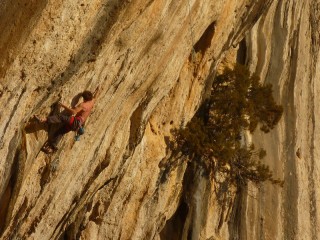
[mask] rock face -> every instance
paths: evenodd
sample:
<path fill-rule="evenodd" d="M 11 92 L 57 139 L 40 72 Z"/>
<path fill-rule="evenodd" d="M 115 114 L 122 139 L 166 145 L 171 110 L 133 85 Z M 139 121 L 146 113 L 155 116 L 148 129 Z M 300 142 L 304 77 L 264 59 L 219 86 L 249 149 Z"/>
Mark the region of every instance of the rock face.
<path fill-rule="evenodd" d="M 319 46 L 320 28 L 319 24 L 320 10 L 320 1 L 292 1 L 275 1 L 266 15 L 262 17 L 246 38 L 247 48 L 247 62 L 253 71 L 258 73 L 265 81 L 273 84 L 275 94 L 285 110 L 281 124 L 276 130 L 265 136 L 258 133 L 254 136 L 255 142 L 261 144 L 268 151 L 268 162 L 273 168 L 276 175 L 284 179 L 285 183 L 283 188 L 276 188 L 272 186 L 264 185 L 259 189 L 250 187 L 248 193 L 243 195 L 241 209 L 242 223 L 239 227 L 241 239 L 319 239 L 320 227 L 319 198 L 319 152 L 317 148 L 319 141 L 319 123 L 317 119 L 319 115 L 319 69 L 320 65 L 319 58 Z"/>
<path fill-rule="evenodd" d="M 0 239 L 317 239 L 319 223 L 318 204 L 317 123 L 317 94 L 319 31 L 319 1 L 234 1 L 222 0 L 212 1 L 190 0 L 179 1 L 161 0 L 93 0 L 89 3 L 75 0 L 37 1 L 18 0 L 13 3 L 5 0 L 0 3 L 0 47 L 2 55 L 0 62 L 0 99 L 3 107 L 0 113 L 0 184 Z M 270 165 L 274 166 L 276 175 L 285 179 L 286 183 L 282 189 L 266 185 L 257 190 L 253 185 L 233 199 L 221 184 L 209 180 L 199 171 L 194 171 L 183 158 L 172 154 L 170 147 L 171 130 L 185 125 L 195 113 L 202 99 L 208 91 L 217 67 L 228 50 L 235 48 L 250 29 L 240 47 L 242 57 L 257 74 L 277 87 L 275 91 L 285 110 L 282 124 L 272 133 L 265 136 L 254 136 L 268 151 Z M 47 155 L 40 151 L 47 138 L 48 132 L 32 119 L 33 114 L 44 116 L 60 111 L 54 104 L 59 100 L 73 106 L 77 101 L 77 94 L 85 89 L 92 90 L 101 85 L 101 92 L 93 112 L 86 124 L 85 134 L 78 143 L 73 141 L 73 132 L 66 135 L 55 154 Z"/>

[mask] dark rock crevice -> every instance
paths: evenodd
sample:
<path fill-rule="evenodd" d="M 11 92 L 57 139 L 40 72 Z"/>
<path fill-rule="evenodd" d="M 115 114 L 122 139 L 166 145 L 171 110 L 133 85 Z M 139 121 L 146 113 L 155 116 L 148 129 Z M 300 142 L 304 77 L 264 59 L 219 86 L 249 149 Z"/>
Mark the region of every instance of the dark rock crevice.
<path fill-rule="evenodd" d="M 283 158 L 288 160 L 284 169 L 284 179 L 286 179 L 284 187 L 284 200 L 283 204 L 284 212 L 284 219 L 283 217 L 284 225 L 284 238 L 289 239 L 295 239 L 297 233 L 296 231 L 298 223 L 298 208 L 297 210 L 298 202 L 298 186 L 297 171 L 295 161 L 295 152 L 286 152 Z M 286 88 L 283 94 L 283 105 L 286 106 L 284 113 L 285 129 L 285 146 L 289 149 L 294 149 L 296 144 L 296 136 L 294 131 L 296 124 L 295 96 L 294 92 L 295 82 L 297 67 L 297 57 L 298 40 L 297 38 L 299 34 L 295 31 L 292 37 L 292 41 L 290 42 L 292 57 L 291 55 L 290 70 L 289 68 L 290 73 Z"/>
<path fill-rule="evenodd" d="M 238 240 L 243 239 L 242 236 L 245 236 L 246 227 L 244 227 L 245 224 L 243 220 L 244 220 L 243 216 L 244 212 L 244 208 L 246 200 L 246 193 L 245 189 L 242 187 L 240 188 L 239 188 L 235 196 L 229 218 L 228 222 L 229 232 L 229 239 L 232 240 Z"/>
<path fill-rule="evenodd" d="M 130 119 L 130 132 L 128 146 L 128 150 L 131 154 L 132 153 L 136 147 L 141 141 L 145 131 L 147 121 L 144 116 L 144 112 L 147 107 L 148 103 L 150 102 L 151 98 L 150 96 L 147 96 L 139 105 L 134 111 L 131 116 Z"/>
<path fill-rule="evenodd" d="M 313 58 L 311 59 L 317 59 L 317 57 L 319 52 L 320 36 L 320 25 L 319 21 L 320 15 L 320 4 L 318 1 L 314 0 L 310 2 L 311 10 L 310 19 L 310 23 L 311 31 L 310 29 L 311 37 L 311 41 L 310 46 L 312 46 L 311 53 L 310 53 Z M 312 64 L 313 72 L 315 72 L 316 66 L 316 61 L 313 61 Z"/>
<path fill-rule="evenodd" d="M 23 174 L 23 170 L 26 158 L 26 142 L 24 137 L 21 137 L 20 130 L 15 137 L 11 141 L 8 148 L 13 150 L 11 151 L 14 152 L 11 167 L 9 171 L 10 176 L 7 184 L 5 190 L 1 196 L 0 201 L 0 237 L 3 232 L 7 226 L 11 218 L 13 218 L 13 211 L 22 182 Z M 21 217 L 17 213 L 15 217 Z M 15 147 L 17 143 L 18 147 Z"/>
<path fill-rule="evenodd" d="M 314 179 L 316 174 L 316 168 L 315 170 L 316 161 L 315 150 L 316 148 L 315 143 L 316 135 L 315 137 L 316 127 L 316 118 L 315 111 L 316 113 L 315 100 L 315 92 L 314 90 L 316 87 L 314 83 L 317 61 L 317 57 L 319 52 L 320 34 L 319 26 L 320 8 L 320 4 L 316 1 L 310 4 L 311 8 L 310 20 L 311 32 L 311 51 L 310 55 L 312 56 L 311 61 L 309 81 L 309 89 L 310 95 L 309 99 L 311 116 L 310 117 L 311 121 L 312 131 L 310 142 L 310 156 L 311 156 L 309 169 L 308 170 L 309 174 L 308 175 L 308 189 L 310 201 L 309 207 L 310 215 L 310 223 L 317 224 L 319 219 L 318 218 L 317 202 L 316 191 L 316 183 Z M 318 239 L 317 227 L 314 225 L 311 228 L 312 239 Z"/>
<path fill-rule="evenodd" d="M 173 240 L 182 239 L 184 226 L 189 210 L 188 204 L 184 201 L 182 200 L 174 215 L 167 221 L 165 226 L 160 233 L 160 238 L 163 240 Z"/>
<path fill-rule="evenodd" d="M 188 165 L 183 178 L 183 189 L 182 193 L 180 197 L 180 203 L 172 217 L 166 221 L 166 223 L 160 233 L 160 238 L 163 240 L 167 240 L 186 239 L 182 237 L 188 235 L 187 239 L 191 239 L 192 225 L 192 216 L 193 212 L 189 200 L 191 198 L 193 185 L 192 185 L 194 178 L 194 170 L 195 172 L 194 166 Z"/>
<path fill-rule="evenodd" d="M 3 140 L 6 133 L 8 129 L 9 125 L 13 118 L 17 110 L 20 105 L 20 103 L 22 99 L 22 98 L 26 92 L 26 86 L 24 86 L 24 87 L 19 95 L 19 96 L 16 102 L 17 102 L 14 106 L 9 117 L 8 116 L 7 123 L 6 122 L 5 126 L 3 130 L 2 136 L 0 140 L 0 148 L 2 148 L 3 144 Z"/>
<path fill-rule="evenodd" d="M 247 61 L 247 46 L 245 38 L 239 43 L 239 48 L 237 52 L 237 58 L 236 56 L 237 63 L 241 64 L 242 65 L 246 65 Z"/>
<path fill-rule="evenodd" d="M 189 57 L 189 61 L 195 65 L 194 68 L 194 74 L 192 75 L 196 76 L 199 69 L 198 70 L 201 61 L 204 56 L 211 46 L 211 44 L 215 31 L 216 22 L 214 20 L 206 29 L 201 36 L 197 42 L 192 46 L 192 50 L 190 55 Z"/>
<path fill-rule="evenodd" d="M 313 60 L 318 58 L 315 57 L 310 59 L 312 63 L 310 67 L 310 72 L 308 88 L 309 93 L 309 97 L 308 101 L 310 108 L 310 114 L 309 118 L 311 121 L 310 128 L 312 129 L 310 139 L 310 165 L 308 171 L 308 190 L 310 202 L 309 206 L 310 216 L 310 222 L 316 224 L 318 223 L 317 198 L 316 193 L 317 185 L 315 180 L 316 178 L 316 158 L 315 154 L 316 148 L 315 142 L 316 136 L 316 118 L 315 93 L 315 85 L 313 81 L 315 81 L 315 77 L 314 75 L 316 71 L 315 70 L 316 61 Z M 316 226 L 312 226 L 311 229 L 312 239 L 317 239 L 318 234 Z M 318 56 L 318 48 L 315 48 L 313 44 L 313 49 L 317 54 L 313 56 Z M 313 39 L 312 41 L 319 42 L 319 39 Z"/>
<path fill-rule="evenodd" d="M 205 53 L 211 46 L 212 39 L 215 32 L 215 28 L 216 22 L 214 21 L 209 25 L 200 38 L 194 46 L 194 50 L 196 53 L 200 53 L 203 56 Z"/>

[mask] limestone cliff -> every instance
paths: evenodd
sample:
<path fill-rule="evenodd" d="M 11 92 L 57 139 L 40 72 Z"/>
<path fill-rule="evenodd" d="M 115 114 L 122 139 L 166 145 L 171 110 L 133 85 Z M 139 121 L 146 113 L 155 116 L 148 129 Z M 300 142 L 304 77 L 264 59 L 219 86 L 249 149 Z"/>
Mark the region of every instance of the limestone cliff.
<path fill-rule="evenodd" d="M 188 0 L 179 1 L 161 0 L 93 0 L 89 2 L 75 0 L 37 1 L 19 0 L 15 2 L 4 0 L 0 2 L 0 50 L 0 99 L 3 107 L 0 113 L 0 185 L 0 239 L 310 239 L 316 239 L 318 231 L 317 194 L 318 167 L 316 161 L 317 123 L 317 94 L 319 27 L 317 22 L 319 2 L 313 1 L 218 0 L 214 1 Z M 193 115 L 208 90 L 217 67 L 227 51 L 237 46 L 247 32 L 246 39 L 239 48 L 246 53 L 243 59 L 264 79 L 273 83 L 286 112 L 280 127 L 273 133 L 263 137 L 255 136 L 269 151 L 270 163 L 287 182 L 283 189 L 265 185 L 252 201 L 245 191 L 234 199 L 222 185 L 204 178 L 202 173 L 191 168 L 184 159 L 172 156 L 168 142 L 170 130 L 184 126 Z M 49 156 L 40 151 L 48 135 L 47 131 L 31 119 L 34 114 L 45 116 L 58 111 L 54 104 L 59 100 L 72 105 L 77 102 L 77 94 L 85 89 L 92 90 L 101 85 L 101 94 L 79 143 L 74 141 L 72 132 L 64 138 L 57 153 Z"/>
<path fill-rule="evenodd" d="M 319 93 L 320 89 L 319 82 L 319 48 L 320 28 L 319 24 L 320 10 L 320 1 L 290 1 L 275 1 L 271 6 L 267 14 L 263 16 L 246 37 L 247 57 L 247 64 L 265 81 L 273 84 L 275 94 L 285 110 L 281 124 L 276 130 L 267 135 L 255 134 L 254 141 L 264 146 L 268 153 L 268 162 L 273 168 L 276 175 L 284 179 L 285 183 L 282 189 L 267 185 L 263 185 L 258 189 L 251 186 L 243 196 L 240 210 L 242 218 L 239 226 L 241 239 L 319 239 L 320 234 L 319 191 L 319 152 L 317 148 L 319 141 Z"/>

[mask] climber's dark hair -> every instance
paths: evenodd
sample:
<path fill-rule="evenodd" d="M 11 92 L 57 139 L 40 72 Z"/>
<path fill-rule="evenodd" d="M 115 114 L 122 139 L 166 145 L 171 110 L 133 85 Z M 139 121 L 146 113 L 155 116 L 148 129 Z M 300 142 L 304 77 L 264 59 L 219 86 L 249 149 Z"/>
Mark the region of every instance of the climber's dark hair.
<path fill-rule="evenodd" d="M 86 101 L 91 101 L 93 99 L 93 95 L 92 92 L 88 91 L 84 91 L 82 94 L 82 96 L 85 102 Z"/>

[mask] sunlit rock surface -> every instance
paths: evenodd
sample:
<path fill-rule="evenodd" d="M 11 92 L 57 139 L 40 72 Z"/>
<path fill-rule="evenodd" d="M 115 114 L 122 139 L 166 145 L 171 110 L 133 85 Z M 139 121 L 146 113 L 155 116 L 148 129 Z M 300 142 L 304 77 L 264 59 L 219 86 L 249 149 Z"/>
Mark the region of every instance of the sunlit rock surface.
<path fill-rule="evenodd" d="M 244 196 L 241 212 L 241 226 L 239 226 L 241 239 L 319 239 L 320 233 L 319 192 L 320 188 L 319 181 L 319 124 L 318 117 L 320 112 L 319 103 L 319 94 L 320 90 L 319 79 L 319 46 L 320 28 L 319 24 L 320 10 L 320 1 L 288 1 L 275 1 L 270 8 L 267 15 L 261 18 L 246 38 L 247 46 L 247 63 L 252 71 L 260 75 L 265 82 L 272 83 L 275 95 L 284 108 L 284 114 L 280 125 L 268 135 L 256 134 L 253 139 L 267 150 L 267 158 L 269 165 L 273 166 L 275 175 L 284 179 L 285 183 L 283 189 L 268 185 L 263 185 L 258 189 L 251 186 Z"/>
<path fill-rule="evenodd" d="M 318 1 L 240 1 L 160 0 L 58 1 L 13 1 L 3 0 L 0 4 L 0 50 L 0 99 L 3 107 L 0 112 L 0 229 L 0 239 L 238 239 L 316 239 L 318 231 L 317 194 L 318 171 L 317 160 L 317 95 L 319 30 Z M 268 151 L 269 161 L 278 177 L 284 177 L 286 182 L 283 189 L 265 185 L 259 191 L 251 185 L 250 195 L 245 192 L 235 199 L 218 183 L 208 180 L 202 173 L 187 166 L 187 162 L 179 156 L 172 157 L 170 142 L 171 130 L 185 125 L 195 113 L 201 101 L 208 91 L 217 66 L 230 49 L 234 49 L 261 16 L 262 17 L 239 47 L 239 57 L 263 78 L 274 84 L 276 96 L 286 109 L 283 120 L 273 133 L 263 137 L 255 136 Z M 58 111 L 54 104 L 59 100 L 71 105 L 76 103 L 78 93 L 86 89 L 92 90 L 101 85 L 101 92 L 94 110 L 87 123 L 85 133 L 79 142 L 73 141 L 74 134 L 70 133 L 63 139 L 57 152 L 49 157 L 40 151 L 48 133 L 33 120 L 33 114 L 44 116 Z"/>

